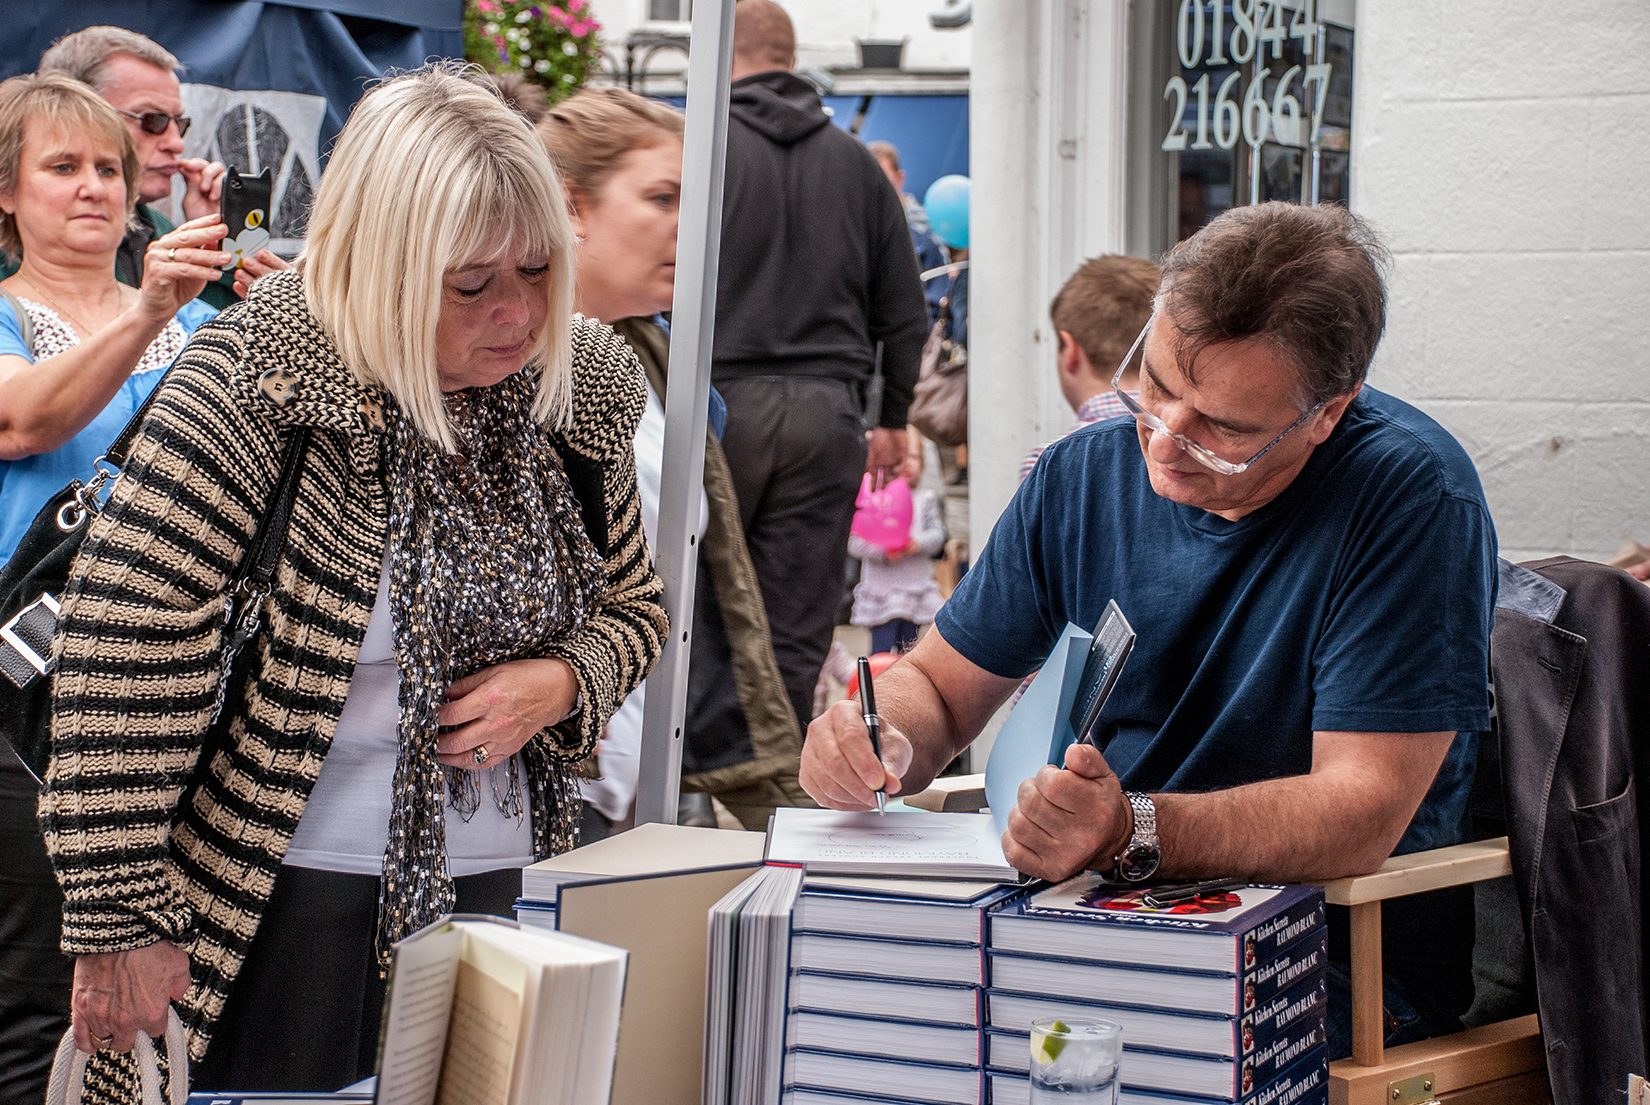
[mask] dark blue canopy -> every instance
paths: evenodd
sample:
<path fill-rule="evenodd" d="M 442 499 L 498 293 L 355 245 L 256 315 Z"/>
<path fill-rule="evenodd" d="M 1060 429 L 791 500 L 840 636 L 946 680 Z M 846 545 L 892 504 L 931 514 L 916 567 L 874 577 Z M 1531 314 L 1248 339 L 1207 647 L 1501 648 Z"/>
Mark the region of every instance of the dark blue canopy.
<path fill-rule="evenodd" d="M 182 80 L 229 90 L 275 91 L 323 97 L 326 102 L 317 137 L 322 160 L 366 82 L 384 75 L 390 69 L 420 66 L 428 57 L 462 57 L 462 0 L 285 0 L 279 3 L 256 0 L 56 0 L 46 3 L 9 3 L 6 19 L 0 21 L 0 79 L 33 70 L 45 49 L 60 36 L 92 25 L 117 25 L 149 36 L 176 55 L 187 67 Z"/>

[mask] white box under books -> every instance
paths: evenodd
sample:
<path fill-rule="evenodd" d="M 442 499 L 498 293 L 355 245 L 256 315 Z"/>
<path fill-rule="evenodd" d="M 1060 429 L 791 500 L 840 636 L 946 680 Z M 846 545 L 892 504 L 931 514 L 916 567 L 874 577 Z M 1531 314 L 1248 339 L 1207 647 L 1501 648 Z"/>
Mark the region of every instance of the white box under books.
<path fill-rule="evenodd" d="M 517 914 L 536 923 L 549 920 L 558 930 L 608 942 L 631 952 L 611 1105 L 699 1105 L 704 1055 L 707 913 L 712 904 L 761 865 L 763 834 L 653 823 L 531 865 L 523 870 L 523 899 Z"/>

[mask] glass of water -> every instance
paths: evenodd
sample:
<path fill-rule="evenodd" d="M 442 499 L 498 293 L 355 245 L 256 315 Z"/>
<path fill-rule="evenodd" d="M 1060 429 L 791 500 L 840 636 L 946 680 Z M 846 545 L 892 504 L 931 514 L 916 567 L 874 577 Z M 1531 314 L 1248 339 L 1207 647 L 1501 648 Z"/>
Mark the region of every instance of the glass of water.
<path fill-rule="evenodd" d="M 1035 1105 L 1116 1105 L 1118 1094 L 1118 1077 L 1122 1046 L 1121 1026 L 1108 1020 L 1043 1017 L 1031 1021 L 1030 1055 L 1030 1102 Z"/>

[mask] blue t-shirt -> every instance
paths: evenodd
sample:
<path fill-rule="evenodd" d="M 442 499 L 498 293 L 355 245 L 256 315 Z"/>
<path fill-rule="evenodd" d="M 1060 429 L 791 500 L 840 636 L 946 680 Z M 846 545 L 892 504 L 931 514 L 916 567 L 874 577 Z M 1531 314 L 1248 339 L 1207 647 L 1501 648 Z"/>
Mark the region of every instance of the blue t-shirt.
<path fill-rule="evenodd" d="M 9 559 L 46 500 L 76 478 L 87 481 L 94 472 L 93 463 L 105 451 L 164 375 L 167 365 L 132 374 L 102 411 L 78 435 L 56 450 L 15 461 L 0 460 L 0 566 Z M 20 323 L 14 311 L 0 302 L 0 355 L 17 355 L 35 361 L 23 341 Z M 217 313 L 217 309 L 199 300 L 191 300 L 174 316 L 188 335 Z"/>
<path fill-rule="evenodd" d="M 1496 538 L 1475 468 L 1453 437 L 1418 410 L 1367 387 L 1289 487 L 1270 503 L 1236 522 L 1159 497 L 1151 487 L 1132 419 L 1113 419 L 1085 428 L 1050 446 L 999 522 L 982 554 L 935 620 L 946 641 L 988 672 L 1018 679 L 1040 666 L 1068 621 L 1092 629 L 1113 598 L 1139 634 L 1135 649 L 1101 717 L 1096 738 L 1127 790 L 1208 791 L 1310 771 L 1313 730 L 1413 733 L 1455 730 L 1461 733 L 1397 851 L 1405 853 L 1462 841 L 1477 731 L 1488 727 L 1488 650 L 1496 576 Z"/>

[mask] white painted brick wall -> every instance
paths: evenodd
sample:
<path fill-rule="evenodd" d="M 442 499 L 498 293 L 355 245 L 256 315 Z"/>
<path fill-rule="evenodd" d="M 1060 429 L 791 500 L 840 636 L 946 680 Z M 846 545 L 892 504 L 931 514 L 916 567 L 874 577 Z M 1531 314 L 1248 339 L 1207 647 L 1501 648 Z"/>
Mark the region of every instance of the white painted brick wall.
<path fill-rule="evenodd" d="M 1515 560 L 1560 553 L 1602 560 L 1630 536 L 1650 541 L 1650 119 L 1650 23 L 1641 0 L 1597 0 L 1543 5 L 1483 0 L 1377 0 L 1358 5 L 1352 204 L 1385 232 L 1394 254 L 1388 331 L 1371 373 L 1371 383 L 1417 404 L 1457 435 L 1479 467 L 1505 556 Z"/>

